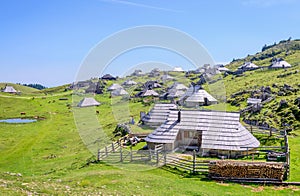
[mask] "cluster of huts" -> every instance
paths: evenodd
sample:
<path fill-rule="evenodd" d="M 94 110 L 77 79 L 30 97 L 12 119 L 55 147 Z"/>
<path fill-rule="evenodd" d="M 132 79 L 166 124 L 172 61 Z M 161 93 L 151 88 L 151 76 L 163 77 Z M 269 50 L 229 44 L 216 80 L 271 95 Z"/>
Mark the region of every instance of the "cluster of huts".
<path fill-rule="evenodd" d="M 158 69 L 153 69 L 147 76 L 154 78 L 160 77 L 161 83 L 157 81 L 148 81 L 143 84 L 128 79 L 121 84 L 114 83 L 106 89 L 112 97 L 117 96 L 130 96 L 126 90 L 137 86 L 141 90 L 133 95 L 133 97 L 156 97 L 163 100 L 169 100 L 169 103 L 158 103 L 147 113 L 141 112 L 141 123 L 154 129 L 145 139 L 149 148 L 152 149 L 159 144 L 164 144 L 166 150 L 173 151 L 177 149 L 193 149 L 203 156 L 215 156 L 238 157 L 254 152 L 259 147 L 260 143 L 240 122 L 240 114 L 235 112 L 229 112 L 205 110 L 202 106 L 206 106 L 219 103 L 217 99 L 198 84 L 192 84 L 189 88 L 183 84 L 178 82 L 171 76 L 166 73 L 162 75 Z M 228 68 L 222 65 L 214 67 L 207 66 L 195 71 L 203 74 L 212 75 L 222 72 L 229 72 Z M 282 59 L 276 58 L 269 67 L 270 69 L 285 68 L 292 66 Z M 259 69 L 260 67 L 251 62 L 246 62 L 238 68 L 241 72 Z M 78 105 L 82 107 L 88 105 L 99 105 L 100 103 L 91 98 L 85 98 Z M 248 98 L 247 105 L 260 105 L 263 100 L 258 98 Z M 142 70 L 136 70 L 130 75 L 138 77 L 143 75 Z M 172 85 L 165 89 L 162 89 L 162 84 L 170 81 L 174 81 Z M 102 79 L 112 81 L 118 79 L 106 74 Z M 182 71 L 182 68 L 176 68 L 176 71 Z"/>

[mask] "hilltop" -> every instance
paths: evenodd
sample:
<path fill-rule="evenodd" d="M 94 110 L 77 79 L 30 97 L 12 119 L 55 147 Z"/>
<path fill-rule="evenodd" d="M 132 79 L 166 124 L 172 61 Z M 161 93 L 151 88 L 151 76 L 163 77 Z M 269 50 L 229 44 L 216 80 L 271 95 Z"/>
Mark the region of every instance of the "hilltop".
<path fill-rule="evenodd" d="M 233 61 L 227 65 L 228 68 L 232 70 L 237 69 L 237 67 L 241 65 L 245 62 L 252 62 L 257 65 L 262 67 L 270 65 L 271 60 L 275 57 L 278 58 L 282 58 L 284 59 L 292 65 L 295 66 L 299 65 L 300 61 L 300 40 L 293 40 L 287 39 L 289 40 L 283 40 L 281 41 L 277 44 L 275 43 L 271 45 L 267 46 L 267 45 L 263 46 L 261 51 L 256 53 L 256 54 L 251 55 L 247 55 L 246 57 L 239 59 L 233 59 Z"/>

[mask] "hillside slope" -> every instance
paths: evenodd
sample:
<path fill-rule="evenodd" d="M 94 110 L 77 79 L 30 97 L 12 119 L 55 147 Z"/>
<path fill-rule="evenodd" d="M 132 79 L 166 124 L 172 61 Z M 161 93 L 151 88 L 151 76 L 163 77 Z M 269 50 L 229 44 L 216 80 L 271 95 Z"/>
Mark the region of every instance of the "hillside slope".
<path fill-rule="evenodd" d="M 34 88 L 29 87 L 17 84 L 11 83 L 0 83 L 0 89 L 4 89 L 6 85 L 11 86 L 13 86 L 16 90 L 21 92 L 22 93 L 26 94 L 30 94 L 39 92 L 39 90 Z"/>

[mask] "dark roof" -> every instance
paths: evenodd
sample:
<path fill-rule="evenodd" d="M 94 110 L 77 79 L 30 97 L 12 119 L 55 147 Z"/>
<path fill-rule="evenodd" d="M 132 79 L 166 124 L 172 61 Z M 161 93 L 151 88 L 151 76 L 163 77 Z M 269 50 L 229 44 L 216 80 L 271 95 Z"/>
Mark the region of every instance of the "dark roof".
<path fill-rule="evenodd" d="M 101 79 L 108 80 L 116 80 L 116 77 L 113 76 L 109 74 L 105 74 L 104 77 L 103 75 Z"/>

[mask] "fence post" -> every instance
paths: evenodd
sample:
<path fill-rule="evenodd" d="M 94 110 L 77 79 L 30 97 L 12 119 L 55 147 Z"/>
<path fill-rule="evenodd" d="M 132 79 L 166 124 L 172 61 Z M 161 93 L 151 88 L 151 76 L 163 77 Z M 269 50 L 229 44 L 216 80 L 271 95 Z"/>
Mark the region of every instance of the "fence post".
<path fill-rule="evenodd" d="M 132 144 L 130 147 L 130 161 L 131 163 L 133 159 L 132 150 Z"/>
<path fill-rule="evenodd" d="M 159 163 L 159 155 L 158 150 L 155 150 L 156 156 L 156 164 L 158 167 Z"/>
<path fill-rule="evenodd" d="M 105 152 L 106 158 L 108 155 L 108 150 L 106 145 L 105 147 Z"/>
<path fill-rule="evenodd" d="M 195 168 L 196 156 L 196 152 L 197 151 L 193 150 L 193 174 L 195 174 Z"/>
<path fill-rule="evenodd" d="M 123 156 L 122 147 L 120 147 L 120 162 L 123 162 Z"/>
<path fill-rule="evenodd" d="M 115 152 L 114 143 L 113 141 L 112 144 L 112 152 Z"/>
<path fill-rule="evenodd" d="M 164 143 L 164 165 L 168 164 L 167 163 L 167 158 L 166 147 Z"/>
<path fill-rule="evenodd" d="M 100 152 L 101 154 L 100 149 L 98 149 L 97 154 L 97 161 L 100 161 Z"/>

